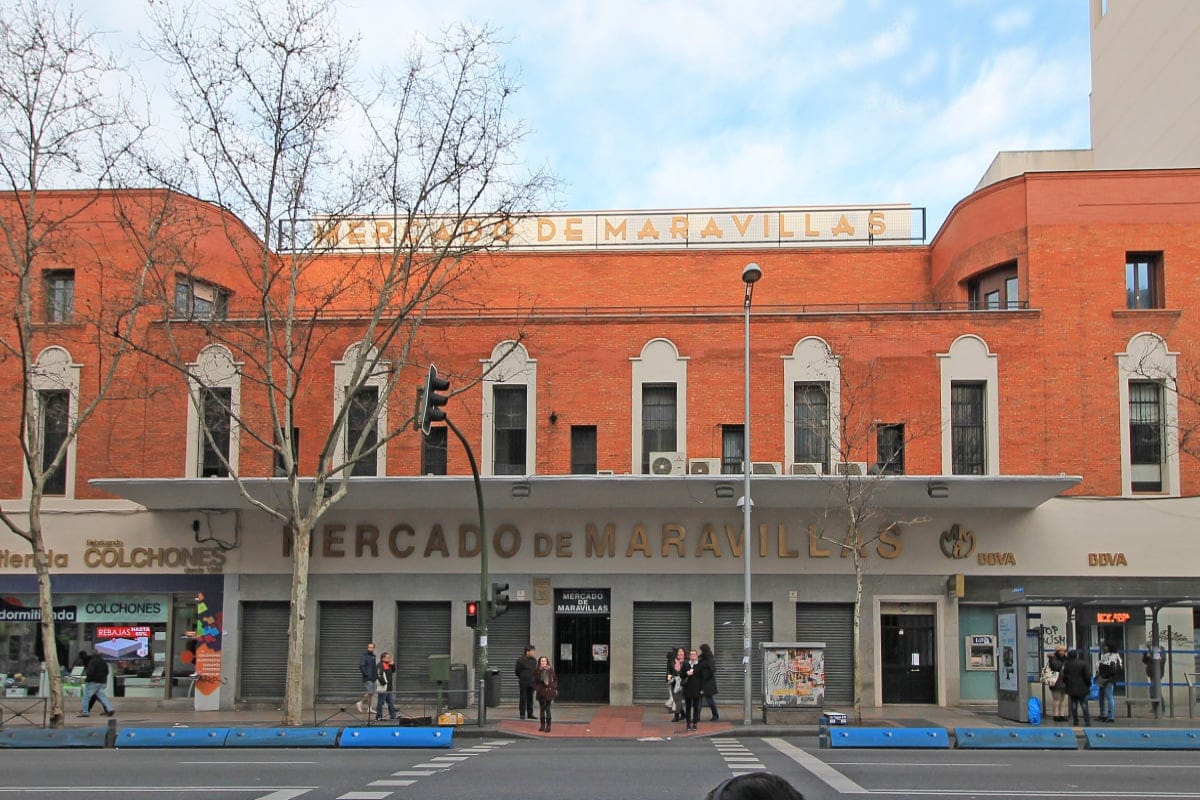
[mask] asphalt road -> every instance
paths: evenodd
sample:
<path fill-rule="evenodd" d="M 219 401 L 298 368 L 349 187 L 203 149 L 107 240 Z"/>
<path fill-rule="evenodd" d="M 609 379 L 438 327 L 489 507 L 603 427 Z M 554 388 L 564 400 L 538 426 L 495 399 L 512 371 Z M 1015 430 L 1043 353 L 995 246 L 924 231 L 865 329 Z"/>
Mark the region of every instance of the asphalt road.
<path fill-rule="evenodd" d="M 700 799 L 720 781 L 738 772 L 766 769 L 787 777 L 810 800 L 824 800 L 851 795 L 878 795 L 894 798 L 1200 798 L 1200 755 L 1195 752 L 1009 751 L 818 750 L 813 738 L 723 738 L 662 741 L 548 741 L 460 738 L 452 750 L 233 749 L 105 750 L 0 750 L 0 798 L 86 798 L 265 800 L 442 800 L 461 798 L 540 800 L 613 800 L 631 798 Z"/>

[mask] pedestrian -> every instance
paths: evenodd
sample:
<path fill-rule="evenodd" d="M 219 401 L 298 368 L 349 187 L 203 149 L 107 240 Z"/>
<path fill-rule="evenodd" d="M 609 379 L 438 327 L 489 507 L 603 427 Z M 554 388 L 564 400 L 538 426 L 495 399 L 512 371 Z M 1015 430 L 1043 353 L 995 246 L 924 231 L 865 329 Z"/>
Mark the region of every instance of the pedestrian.
<path fill-rule="evenodd" d="M 766 772 L 753 772 L 739 775 L 726 779 L 705 796 L 705 800 L 804 800 L 804 796 L 786 780 L 772 773 Z"/>
<path fill-rule="evenodd" d="M 1149 696 L 1153 701 L 1160 697 L 1160 686 L 1162 674 L 1163 654 L 1162 648 L 1155 645 L 1152 640 L 1148 640 L 1142 655 L 1142 660 L 1149 685 Z"/>
<path fill-rule="evenodd" d="M 702 686 L 702 705 L 706 702 L 711 714 L 710 721 L 719 720 L 719 714 L 714 695 L 718 693 L 715 674 L 715 657 L 711 646 L 706 643 L 700 646 L 699 656 L 701 664 L 706 664 L 705 679 Z"/>
<path fill-rule="evenodd" d="M 366 645 L 366 650 L 360 657 L 360 672 L 363 690 L 363 695 L 356 703 L 356 707 L 359 713 L 365 714 L 370 712 L 372 696 L 376 694 L 377 689 L 378 667 L 374 653 L 375 649 L 375 643 L 371 642 Z"/>
<path fill-rule="evenodd" d="M 390 653 L 384 652 L 377 667 L 377 679 L 378 687 L 375 714 L 375 720 L 381 720 L 383 707 L 386 701 L 390 720 L 395 720 L 397 716 L 395 701 L 394 685 L 395 675 L 395 666 Z"/>
<path fill-rule="evenodd" d="M 88 660 L 86 665 L 84 690 L 82 696 L 81 712 L 78 716 L 89 717 L 90 704 L 94 697 L 102 706 L 106 715 L 110 717 L 114 715 L 115 711 L 105 692 L 109 674 L 109 668 L 105 659 L 99 654 L 93 654 Z"/>
<path fill-rule="evenodd" d="M 1123 679 L 1124 664 L 1120 655 L 1111 644 L 1104 642 L 1102 646 L 1102 652 L 1098 662 L 1096 682 L 1099 688 L 1099 720 L 1103 722 L 1115 722 L 1115 702 L 1114 693 L 1116 683 Z"/>
<path fill-rule="evenodd" d="M 534 673 L 538 665 L 538 660 L 535 655 L 535 646 L 529 643 L 525 649 L 523 655 L 516 660 L 515 673 L 518 679 L 519 689 L 519 715 L 521 720 L 527 719 L 532 720 L 534 716 L 533 710 L 534 694 Z"/>
<path fill-rule="evenodd" d="M 557 675 L 547 656 L 543 656 L 538 659 L 533 679 L 533 684 L 539 704 L 539 731 L 551 732 L 552 717 L 551 706 L 557 695 Z"/>
<path fill-rule="evenodd" d="M 1070 701 L 1070 712 L 1072 725 L 1079 726 L 1079 711 L 1081 708 L 1085 726 L 1091 725 L 1088 697 L 1091 689 L 1092 673 L 1086 655 L 1076 650 L 1072 650 L 1067 653 L 1066 661 L 1062 673 L 1065 689 Z"/>
<path fill-rule="evenodd" d="M 672 700 L 672 706 L 674 713 L 672 721 L 677 722 L 684 718 L 685 706 L 682 691 L 682 673 L 683 667 L 686 662 L 686 652 L 684 648 L 679 647 L 668 651 L 667 668 L 667 680 L 669 695 Z"/>
<path fill-rule="evenodd" d="M 1065 645 L 1058 645 L 1052 654 L 1048 656 L 1046 669 L 1043 675 L 1043 683 L 1050 689 L 1052 700 L 1053 720 L 1059 722 L 1067 720 L 1066 711 L 1066 688 L 1063 679 L 1063 669 L 1066 663 L 1067 649 Z"/>
<path fill-rule="evenodd" d="M 705 665 L 700 661 L 697 650 L 689 650 L 688 659 L 682 668 L 682 690 L 685 706 L 686 729 L 690 731 L 698 731 L 698 726 L 702 688 L 705 680 L 706 672 Z"/>

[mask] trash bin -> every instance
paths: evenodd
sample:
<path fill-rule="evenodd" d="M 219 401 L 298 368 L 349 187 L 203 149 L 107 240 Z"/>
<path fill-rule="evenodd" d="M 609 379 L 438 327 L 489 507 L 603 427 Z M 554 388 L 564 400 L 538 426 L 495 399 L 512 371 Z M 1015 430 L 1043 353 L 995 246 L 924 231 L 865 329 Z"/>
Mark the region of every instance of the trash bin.
<path fill-rule="evenodd" d="M 492 708 L 499 706 L 501 699 L 501 671 L 498 669 L 488 668 L 485 683 L 485 701 L 487 707 Z"/>
<path fill-rule="evenodd" d="M 468 708 L 468 674 L 467 665 L 462 663 L 450 664 L 450 671 L 446 697 L 446 707 L 453 709 Z"/>

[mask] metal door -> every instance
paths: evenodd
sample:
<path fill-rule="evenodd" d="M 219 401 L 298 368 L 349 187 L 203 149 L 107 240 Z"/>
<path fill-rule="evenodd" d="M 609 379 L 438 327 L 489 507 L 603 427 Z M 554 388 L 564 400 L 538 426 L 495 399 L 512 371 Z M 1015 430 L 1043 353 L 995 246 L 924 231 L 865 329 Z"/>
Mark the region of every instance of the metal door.
<path fill-rule="evenodd" d="M 665 701 L 667 694 L 666 678 L 667 666 L 667 653 L 677 647 L 689 648 L 691 639 L 691 603 L 635 602 L 633 612 L 633 697 L 636 702 Z"/>
<path fill-rule="evenodd" d="M 936 703 L 935 616 L 931 614 L 881 614 L 881 635 L 882 699 L 884 703 L 910 703 L 927 704 Z"/>

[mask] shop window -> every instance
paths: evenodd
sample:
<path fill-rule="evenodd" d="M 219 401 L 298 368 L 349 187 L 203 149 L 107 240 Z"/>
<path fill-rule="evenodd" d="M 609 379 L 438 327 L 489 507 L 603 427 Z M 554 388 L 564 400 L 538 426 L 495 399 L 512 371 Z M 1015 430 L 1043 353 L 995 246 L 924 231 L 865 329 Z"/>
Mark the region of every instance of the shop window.
<path fill-rule="evenodd" d="M 53 323 L 70 323 L 73 318 L 73 303 L 75 275 L 73 270 L 51 270 L 44 273 L 45 317 L 46 322 Z"/>
<path fill-rule="evenodd" d="M 675 384 L 642 384 L 642 461 L 641 470 L 643 474 L 650 474 L 650 452 L 675 452 L 677 448 L 677 388 Z"/>
<path fill-rule="evenodd" d="M 494 390 L 494 475 L 527 475 L 526 452 L 527 422 L 527 387 L 523 385 L 495 385 Z"/>
<path fill-rule="evenodd" d="M 379 386 L 362 386 L 351 394 L 346 420 L 346 457 L 354 459 L 350 471 L 351 476 L 376 476 L 378 472 L 378 455 L 376 448 L 378 442 Z"/>
<path fill-rule="evenodd" d="M 743 424 L 728 424 L 722 426 L 722 441 L 721 474 L 743 474 L 745 457 L 744 450 L 745 441 Z"/>
<path fill-rule="evenodd" d="M 70 392 L 63 390 L 43 390 L 38 392 L 39 431 L 42 451 L 41 466 L 45 476 L 43 490 L 44 495 L 66 495 L 66 457 L 50 472 L 53 461 L 68 438 L 70 423 Z"/>
<path fill-rule="evenodd" d="M 824 473 L 828 474 L 830 470 L 830 418 L 829 383 L 822 381 L 798 382 L 793 386 L 794 398 L 794 449 L 796 462 L 821 463 Z"/>
<path fill-rule="evenodd" d="M 597 428 L 593 425 L 572 425 L 571 430 L 571 474 L 595 474 L 597 467 Z"/>
<path fill-rule="evenodd" d="M 877 424 L 876 431 L 877 472 L 880 474 L 903 475 L 905 470 L 904 458 L 905 436 L 905 426 L 901 423 Z"/>
<path fill-rule="evenodd" d="M 1152 309 L 1164 307 L 1164 302 L 1162 256 L 1162 252 L 1144 252 L 1140 253 L 1128 253 L 1126 257 L 1126 292 L 1128 309 Z"/>
<path fill-rule="evenodd" d="M 423 436 L 422 445 L 422 460 L 421 475 L 447 475 L 447 462 L 448 430 L 447 426 L 435 426 L 430 429 L 430 434 Z"/>
<path fill-rule="evenodd" d="M 951 425 L 952 475 L 981 475 L 986 473 L 986 446 L 987 440 L 985 394 L 986 384 L 979 382 L 954 382 L 951 388 Z"/>
<path fill-rule="evenodd" d="M 175 317 L 181 319 L 210 320 L 223 320 L 227 318 L 230 293 L 224 289 L 208 283 L 197 281 L 184 277 L 178 277 L 175 286 L 174 309 Z"/>

